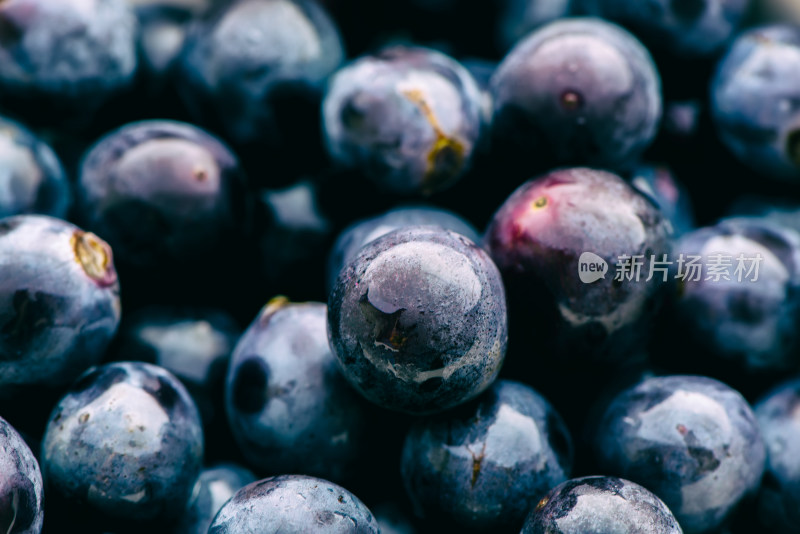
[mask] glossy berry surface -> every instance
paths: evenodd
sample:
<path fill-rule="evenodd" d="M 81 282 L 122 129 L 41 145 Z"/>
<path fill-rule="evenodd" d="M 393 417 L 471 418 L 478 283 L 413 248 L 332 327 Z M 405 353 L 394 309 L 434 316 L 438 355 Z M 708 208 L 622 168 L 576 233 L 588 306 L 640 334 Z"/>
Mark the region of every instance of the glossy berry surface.
<path fill-rule="evenodd" d="M 700 229 L 686 235 L 676 243 L 675 252 L 688 262 L 693 260 L 705 270 L 698 278 L 685 263 L 682 267 L 686 279 L 678 282 L 673 313 L 677 326 L 692 342 L 703 348 L 704 358 L 724 362 L 726 366 L 734 365 L 748 372 L 785 371 L 796 368 L 800 362 L 797 355 L 798 338 L 796 328 L 800 312 L 800 235 L 767 220 L 753 217 L 726 219 L 713 226 Z M 714 264 L 721 266 L 719 280 L 714 273 Z"/>
<path fill-rule="evenodd" d="M 380 530 L 371 512 L 356 496 L 340 486 L 318 478 L 296 475 L 282 475 L 252 483 L 238 491 L 222 508 L 209 529 L 208 534 L 248 534 L 254 532 L 269 534 L 289 532 L 344 534 L 377 534 Z"/>
<path fill-rule="evenodd" d="M 225 503 L 240 489 L 256 480 L 255 475 L 245 468 L 232 464 L 224 464 L 202 470 L 195 484 L 186 510 L 174 534 L 206 534 L 215 516 Z"/>
<path fill-rule="evenodd" d="M 65 386 L 91 366 L 99 362 L 118 327 L 121 311 L 118 282 L 110 247 L 98 237 L 59 219 L 34 215 L 21 215 L 0 220 L 0 385 L 0 396 L 9 398 L 18 392 L 38 386 L 55 387 Z"/>
<path fill-rule="evenodd" d="M 401 467 L 406 488 L 418 514 L 427 517 L 440 515 L 467 528 L 517 530 L 534 504 L 553 487 L 569 478 L 572 465 L 572 446 L 571 439 L 562 419 L 550 404 L 531 388 L 517 382 L 500 380 L 472 403 L 433 418 L 416 422 L 406 438 Z"/>
<path fill-rule="evenodd" d="M 171 373 L 150 364 L 134 362 L 120 362 L 93 368 L 76 381 L 54 409 L 44 436 L 41 453 L 43 474 L 52 495 L 82 509 L 84 514 L 96 519 L 106 528 L 122 524 L 121 519 L 134 524 L 145 524 L 149 521 L 168 521 L 176 519 L 185 508 L 200 470 L 203 454 L 203 435 L 198 411 L 183 385 Z"/>
<path fill-rule="evenodd" d="M 706 377 L 690 376 L 666 376 L 646 379 L 616 397 L 601 419 L 594 444 L 599 463 L 604 471 L 645 485 L 667 504 L 686 533 L 710 532 L 720 528 L 743 498 L 757 491 L 764 470 L 766 451 L 758 424 L 748 403 L 739 393 L 721 382 Z"/>
<path fill-rule="evenodd" d="M 398 46 L 385 49 L 376 54 L 360 58 L 337 73 L 331 80 L 324 102 L 323 114 L 326 145 L 333 159 L 344 166 L 355 167 L 372 179 L 380 188 L 401 195 L 428 195 L 452 186 L 468 168 L 481 132 L 482 95 L 476 82 L 465 68 L 453 59 L 431 49 Z"/>
<path fill-rule="evenodd" d="M 232 431 L 243 455 L 257 471 L 270 474 L 300 472 L 342 482 L 353 470 L 363 449 L 362 443 L 367 429 L 362 400 L 342 376 L 328 343 L 326 324 L 326 306 L 321 303 L 290 304 L 285 298 L 275 298 L 268 304 L 245 332 L 235 348 L 228 373 L 225 404 Z"/>
<path fill-rule="evenodd" d="M 55 2 L 48 0 L 6 0 L 0 6 L 0 100 L 5 106 L 25 112 L 26 116 L 41 120 L 40 107 L 44 104 L 47 110 L 60 114 L 91 113 L 103 102 L 131 83 L 137 67 L 135 36 L 137 23 L 134 14 L 125 0 L 67 0 Z"/>
<path fill-rule="evenodd" d="M 170 372 L 183 383 L 196 403 L 206 426 L 220 419 L 224 420 L 224 414 L 218 405 L 222 397 L 225 377 L 231 354 L 240 334 L 239 326 L 231 316 L 222 310 L 206 309 L 189 309 L 173 307 L 150 307 L 138 310 L 124 319 L 114 343 L 110 356 L 117 361 L 142 361 L 159 366 Z"/>
<path fill-rule="evenodd" d="M 494 107 L 493 131 L 496 142 L 506 144 L 506 150 L 513 149 L 517 158 L 531 155 L 548 164 L 582 164 L 614 168 L 622 168 L 638 156 L 654 139 L 662 111 L 659 74 L 648 52 L 639 41 L 622 28 L 598 19 L 562 19 L 549 24 L 528 35 L 512 49 L 498 68 L 492 80 Z"/>
<path fill-rule="evenodd" d="M 108 239 L 121 262 L 147 268 L 160 267 L 167 258 L 184 262 L 212 253 L 230 238 L 244 212 L 241 196 L 244 183 L 237 159 L 221 141 L 195 126 L 174 121 L 156 121 L 134 122 L 108 134 L 89 150 L 81 165 L 79 191 L 81 214 L 87 227 Z"/>
<path fill-rule="evenodd" d="M 138 47 L 141 60 L 140 67 L 152 85 L 165 85 L 169 81 L 182 50 L 188 28 L 194 21 L 207 12 L 215 0 L 127 0 L 133 7 L 138 20 Z"/>
<path fill-rule="evenodd" d="M 6 533 L 31 534 L 39 534 L 42 528 L 44 515 L 43 501 L 44 493 L 41 471 L 32 451 L 17 431 L 5 420 L 0 417 L 0 527 Z"/>
<path fill-rule="evenodd" d="M 794 530 L 800 519 L 800 463 L 797 448 L 800 441 L 800 414 L 797 409 L 800 404 L 800 382 L 797 378 L 781 383 L 765 394 L 754 406 L 755 413 L 761 429 L 767 451 L 767 461 L 765 474 L 759 496 L 759 517 L 772 531 L 789 533 Z"/>
<path fill-rule="evenodd" d="M 438 208 L 421 206 L 417 207 L 411 206 L 396 208 L 382 214 L 353 223 L 340 234 L 333 246 L 327 262 L 327 276 L 329 289 L 333 287 L 340 271 L 353 259 L 364 246 L 378 238 L 392 231 L 411 226 L 428 225 L 435 225 L 458 233 L 477 243 L 480 239 L 479 234 L 469 222 L 452 212 Z"/>
<path fill-rule="evenodd" d="M 274 147 L 283 145 L 280 117 L 284 106 L 305 93 L 314 101 L 314 94 L 319 95 L 327 78 L 340 64 L 344 54 L 338 30 L 326 12 L 317 2 L 304 0 L 239 0 L 219 3 L 189 28 L 182 54 L 178 61 L 179 89 L 196 120 L 219 129 L 236 144 L 265 143 Z"/>
<path fill-rule="evenodd" d="M 620 478 L 601 476 L 591 476 L 570 480 L 558 485 L 537 504 L 528 517 L 521 534 L 682 534 L 681 527 L 665 504 L 655 495 L 640 485 Z"/>
<path fill-rule="evenodd" d="M 392 232 L 370 243 L 341 272 L 328 302 L 328 332 L 331 345 L 345 376 L 365 397 L 382 407 L 414 414 L 429 414 L 445 410 L 473 398 L 491 385 L 500 370 L 505 354 L 508 337 L 505 294 L 498 269 L 485 252 L 463 236 L 437 227 L 412 227 Z"/>
<path fill-rule="evenodd" d="M 583 168 L 557 170 L 523 184 L 505 202 L 492 219 L 484 239 L 485 246 L 502 272 L 514 298 L 509 312 L 521 318 L 532 316 L 538 344 L 548 343 L 564 357 L 584 354 L 619 360 L 638 347 L 651 320 L 664 279 L 663 273 L 658 273 L 648 282 L 649 270 L 643 267 L 638 278 L 631 257 L 642 256 L 642 265 L 650 265 L 652 255 L 660 260 L 670 252 L 670 225 L 655 205 L 614 174 Z M 581 271 L 581 256 L 587 252 L 595 255 L 608 265 L 606 273 Z M 617 264 L 627 262 L 631 268 L 622 271 L 626 277 L 616 281 Z M 580 275 L 597 274 L 585 282 Z"/>
<path fill-rule="evenodd" d="M 800 62 L 800 28 L 789 25 L 774 25 L 752 29 L 738 37 L 719 64 L 711 89 L 712 114 L 721 140 L 739 160 L 765 176 L 796 182 L 800 179 L 800 115 L 798 73 Z"/>
<path fill-rule="evenodd" d="M 22 124 L 4 117 L 0 117 L 0 218 L 16 215 L 37 213 L 60 218 L 65 217 L 72 201 L 72 193 L 63 168 L 57 156 L 50 147 Z"/>

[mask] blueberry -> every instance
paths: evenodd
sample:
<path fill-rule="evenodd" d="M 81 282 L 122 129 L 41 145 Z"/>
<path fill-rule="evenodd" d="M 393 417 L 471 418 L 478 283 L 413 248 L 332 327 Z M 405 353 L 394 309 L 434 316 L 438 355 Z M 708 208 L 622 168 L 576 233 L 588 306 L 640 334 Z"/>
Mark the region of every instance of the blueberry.
<path fill-rule="evenodd" d="M 771 531 L 789 533 L 795 531 L 800 518 L 800 455 L 797 449 L 800 442 L 800 382 L 797 378 L 781 383 L 764 395 L 755 405 L 755 414 L 760 426 L 767 450 L 767 465 L 759 496 L 759 516 L 763 524 L 770 527 Z"/>
<path fill-rule="evenodd" d="M 787 25 L 773 25 L 747 31 L 738 37 L 718 66 L 711 90 L 712 114 L 721 140 L 741 162 L 766 176 L 797 182 L 800 178 L 800 73 L 800 28 Z"/>
<path fill-rule="evenodd" d="M 295 167 L 308 158 L 318 122 L 318 106 L 327 77 L 342 63 L 344 53 L 338 30 L 322 6 L 312 0 L 237 0 L 232 2 L 220 2 L 188 30 L 184 47 L 177 64 L 177 80 L 178 88 L 193 117 L 201 123 L 221 132 L 235 144 L 253 150 L 256 162 L 269 153 L 270 165 L 263 167 L 274 176 L 273 164 L 288 152 Z"/>
<path fill-rule="evenodd" d="M 673 172 L 667 166 L 650 164 L 641 164 L 635 168 L 632 174 L 631 184 L 658 205 L 662 213 L 671 223 L 674 237 L 679 237 L 695 228 L 693 210 L 687 189 L 676 178 Z"/>
<path fill-rule="evenodd" d="M 506 0 L 502 4 L 498 31 L 499 43 L 503 49 L 509 49 L 531 32 L 546 24 L 570 15 L 573 10 L 572 5 L 575 0 Z"/>
<path fill-rule="evenodd" d="M 320 191 L 318 185 L 310 180 L 302 180 L 289 187 L 264 191 L 260 196 L 261 203 L 265 209 L 269 221 L 263 225 L 264 230 L 260 237 L 261 271 L 268 280 L 280 286 L 284 292 L 289 292 L 288 286 L 292 280 L 302 280 L 299 285 L 308 288 L 310 278 L 321 278 L 321 266 L 324 261 L 324 253 L 333 237 L 332 223 L 320 207 Z"/>
<path fill-rule="evenodd" d="M 409 195 L 428 195 L 447 188 L 459 180 L 469 167 L 481 133 L 483 99 L 479 87 L 467 70 L 452 58 L 426 48 L 394 46 L 361 58 L 339 71 L 331 80 L 323 105 L 324 130 L 328 150 L 336 163 L 361 170 L 381 188 L 394 194 Z"/>
<path fill-rule="evenodd" d="M 628 3 L 624 0 L 577 0 L 578 7 L 583 13 L 604 18 L 624 26 L 644 41 L 648 47 L 666 51 L 671 55 L 683 58 L 703 58 L 714 57 L 736 33 L 739 27 L 743 22 L 750 5 L 750 0 L 652 0 L 642 6 Z"/>
<path fill-rule="evenodd" d="M 184 509 L 201 468 L 203 452 L 203 436 L 198 411 L 185 388 L 172 374 L 156 366 L 138 362 L 119 362 L 93 368 L 76 381 L 53 410 L 42 444 L 42 468 L 45 481 L 53 495 L 81 508 L 85 514 L 103 516 L 106 529 L 127 523 L 165 522 L 176 519 Z"/>
<path fill-rule="evenodd" d="M 236 158 L 224 144 L 203 130 L 188 124 L 172 121 L 143 121 L 126 125 L 108 134 L 90 149 L 81 165 L 79 195 L 81 214 L 87 227 L 106 238 L 114 249 L 120 262 L 148 268 L 164 268 L 172 261 L 186 262 L 199 257 L 208 257 L 218 250 L 242 224 L 243 210 L 243 177 Z"/>
<path fill-rule="evenodd" d="M 601 419 L 594 445 L 600 465 L 604 471 L 645 485 L 668 505 L 686 533 L 703 533 L 717 530 L 745 496 L 757 490 L 764 470 L 765 448 L 753 411 L 740 394 L 724 384 L 710 378 L 695 376 L 670 376 L 646 379 L 617 396 Z"/>
<path fill-rule="evenodd" d="M 527 323 L 525 330 L 536 334 L 532 341 L 546 351 L 548 346 L 560 357 L 584 354 L 611 360 L 621 360 L 641 349 L 658 302 L 666 272 L 653 271 L 653 278 L 647 281 L 652 258 L 661 261 L 670 251 L 670 224 L 654 204 L 617 176 L 606 172 L 582 168 L 573 168 L 554 171 L 522 185 L 506 201 L 495 215 L 485 235 L 485 246 L 503 274 L 513 297 L 510 313 L 513 322 L 515 313 Z M 585 262 L 580 258 L 587 252 L 597 256 Z M 604 266 L 608 266 L 603 274 L 598 270 Z M 591 263 L 596 272 L 588 272 Z"/>
<path fill-rule="evenodd" d="M 31 391 L 37 386 L 62 386 L 68 384 L 92 365 L 100 361 L 119 324 L 120 312 L 119 288 L 111 250 L 107 244 L 96 236 L 59 219 L 35 215 L 23 215 L 0 219 L 0 396 L 7 399 L 22 389 Z"/>
<path fill-rule="evenodd" d="M 568 19 L 551 23 L 534 32 L 518 43 L 500 65 L 492 81 L 494 104 L 493 134 L 498 144 L 515 149 L 512 155 L 529 161 L 531 152 L 540 160 L 556 164 L 583 164 L 615 168 L 621 168 L 640 155 L 655 137 L 662 111 L 659 74 L 647 50 L 631 35 L 620 27 L 595 19 Z"/>
<path fill-rule="evenodd" d="M 505 293 L 498 269 L 485 252 L 463 236 L 441 228 L 416 226 L 392 232 L 370 243 L 341 272 L 328 302 L 328 333 L 332 348 L 347 379 L 367 398 L 381 407 L 413 414 L 439 413 L 473 398 L 489 387 L 496 377 L 504 359 L 508 339 Z"/>
<path fill-rule="evenodd" d="M 361 400 L 341 375 L 328 343 L 326 328 L 326 306 L 321 303 L 290 304 L 285 298 L 277 298 L 270 301 L 244 334 L 235 348 L 229 369 L 226 388 L 226 407 L 232 431 L 243 454 L 254 468 L 272 474 L 299 472 L 341 481 L 351 475 L 363 451 L 362 442 L 366 428 Z"/>
<path fill-rule="evenodd" d="M 0 117 L 0 218 L 21 214 L 38 213 L 61 218 L 65 217 L 71 203 L 71 191 L 62 166 L 58 158 L 51 148 L 23 125 L 5 117 Z"/>
<path fill-rule="evenodd" d="M 126 0 L 134 7 L 139 23 L 138 47 L 141 60 L 141 67 L 152 81 L 164 84 L 170 77 L 183 46 L 188 26 L 196 19 L 208 11 L 213 0 Z"/>
<path fill-rule="evenodd" d="M 591 476 L 570 480 L 558 485 L 533 508 L 522 530 L 522 534 L 682 534 L 681 527 L 665 504 L 655 495 L 638 484 L 614 477 L 600 476 Z"/>
<path fill-rule="evenodd" d="M 229 500 L 216 516 L 207 534 L 248 534 L 254 532 L 261 534 L 285 533 L 366 534 L 381 532 L 372 514 L 357 497 L 342 487 L 322 479 L 299 475 L 285 475 L 263 479 L 244 487 Z"/>
<path fill-rule="evenodd" d="M 231 354 L 240 334 L 240 330 L 233 318 L 224 311 L 209 309 L 188 309 L 173 307 L 150 307 L 138 310 L 124 319 L 113 346 L 112 357 L 118 361 L 143 361 L 160 366 L 175 375 L 184 385 L 192 396 L 200 411 L 205 427 L 219 419 L 225 419 L 216 405 L 221 402 L 225 377 Z"/>
<path fill-rule="evenodd" d="M 354 222 L 339 235 L 328 257 L 327 270 L 327 286 L 329 290 L 333 288 L 340 271 L 355 258 L 358 253 L 364 246 L 378 238 L 392 231 L 410 226 L 425 225 L 435 225 L 458 233 L 475 242 L 480 241 L 480 236 L 471 224 L 459 216 L 451 212 L 440 208 L 420 206 L 408 206 L 396 208 L 377 216 Z"/>
<path fill-rule="evenodd" d="M 497 382 L 473 403 L 430 419 L 421 420 L 413 426 L 406 439 L 402 459 L 402 469 L 405 486 L 419 516 L 430 517 L 439 514 L 464 527 L 490 530 L 519 529 L 532 506 L 554 486 L 569 478 L 572 462 L 571 439 L 562 419 L 550 404 L 530 387 L 516 382 L 502 380 Z"/>
<path fill-rule="evenodd" d="M 29 117 L 52 121 L 55 115 L 84 115 L 84 121 L 104 102 L 132 81 L 137 65 L 135 44 L 136 18 L 125 0 L 66 0 L 55 2 L 48 0 L 10 0 L 0 4 L 0 95 L 5 106 Z"/>
<path fill-rule="evenodd" d="M 43 521 L 43 484 L 40 469 L 32 451 L 17 431 L 5 420 L 0 417 L 0 529 L 9 534 L 37 534 L 41 532 Z"/>
<path fill-rule="evenodd" d="M 242 487 L 255 481 L 256 477 L 248 470 L 233 464 L 223 464 L 212 468 L 203 469 L 196 482 L 188 506 L 174 534 L 207 534 L 214 517 L 226 502 Z"/>
<path fill-rule="evenodd" d="M 721 359 L 725 368 L 735 367 L 747 371 L 749 381 L 755 371 L 784 371 L 797 367 L 800 342 L 796 326 L 800 320 L 800 235 L 766 220 L 753 217 L 723 220 L 714 226 L 702 228 L 684 236 L 676 245 L 674 255 L 685 260 L 684 266 L 674 265 L 686 278 L 678 282 L 674 314 L 678 328 L 684 335 L 682 341 L 695 343 L 703 359 Z M 697 279 L 688 264 L 693 259 L 702 271 Z M 714 275 L 714 269 L 725 271 L 722 276 Z"/>

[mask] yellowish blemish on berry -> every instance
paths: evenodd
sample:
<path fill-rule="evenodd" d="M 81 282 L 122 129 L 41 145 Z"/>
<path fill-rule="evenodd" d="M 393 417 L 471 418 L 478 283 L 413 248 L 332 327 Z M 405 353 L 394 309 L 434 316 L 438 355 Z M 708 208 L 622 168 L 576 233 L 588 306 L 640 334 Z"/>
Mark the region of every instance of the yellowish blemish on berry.
<path fill-rule="evenodd" d="M 403 336 L 397 328 L 396 323 L 393 329 L 389 338 L 389 342 L 392 346 L 392 347 L 396 349 L 400 349 L 405 344 L 408 339 L 407 336 Z"/>
<path fill-rule="evenodd" d="M 71 245 L 73 249 L 76 260 L 80 264 L 87 275 L 91 278 L 97 280 L 103 279 L 106 275 L 110 259 L 107 247 L 97 236 L 91 233 L 78 230 L 73 233 L 71 240 Z"/>
<path fill-rule="evenodd" d="M 261 317 L 262 320 L 268 318 L 277 311 L 282 308 L 291 303 L 287 296 L 279 295 L 270 299 L 267 303 L 262 310 Z"/>
<path fill-rule="evenodd" d="M 546 196 L 541 196 L 537 198 L 532 202 L 532 208 L 535 209 L 541 209 L 547 206 L 548 204 L 548 200 Z"/>
<path fill-rule="evenodd" d="M 538 512 L 542 510 L 547 504 L 549 501 L 549 497 L 545 496 L 545 497 L 541 499 L 538 503 L 535 508 L 535 511 Z"/>
<path fill-rule="evenodd" d="M 472 458 L 472 468 L 471 487 L 474 488 L 477 482 L 485 455 L 486 444 L 484 441 L 480 454 L 476 455 L 470 451 Z"/>
<path fill-rule="evenodd" d="M 432 193 L 438 182 L 446 181 L 461 172 L 464 162 L 465 146 L 461 141 L 445 133 L 427 101 L 423 92 L 418 89 L 408 89 L 401 94 L 418 107 L 433 129 L 436 136 L 435 140 L 427 158 L 427 170 L 425 178 L 427 193 Z"/>

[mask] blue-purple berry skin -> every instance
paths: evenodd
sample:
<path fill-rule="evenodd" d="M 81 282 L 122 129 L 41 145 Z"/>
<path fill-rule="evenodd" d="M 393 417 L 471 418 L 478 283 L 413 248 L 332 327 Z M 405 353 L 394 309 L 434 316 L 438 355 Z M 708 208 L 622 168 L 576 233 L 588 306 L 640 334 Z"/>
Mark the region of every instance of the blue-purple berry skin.
<path fill-rule="evenodd" d="M 119 286 L 110 247 L 98 237 L 62 220 L 40 215 L 21 215 L 0 219 L 0 386 L 0 397 L 11 398 L 16 392 L 38 386 L 54 387 L 65 386 L 91 366 L 99 363 L 118 326 L 121 314 Z"/>
<path fill-rule="evenodd" d="M 174 534 L 206 534 L 215 516 L 225 503 L 241 488 L 257 480 L 256 476 L 248 470 L 235 464 L 222 464 L 214 467 L 203 469 L 195 484 L 186 510 Z"/>
<path fill-rule="evenodd" d="M 621 170 L 636 159 L 655 137 L 662 113 L 660 76 L 649 53 L 638 40 L 622 28 L 598 19 L 579 18 L 560 20 L 547 24 L 520 41 L 499 66 L 492 80 L 492 92 L 494 108 L 493 136 L 498 142 L 518 149 L 516 156 L 535 157 L 552 164 L 585 165 Z"/>
<path fill-rule="evenodd" d="M 53 410 L 42 443 L 42 468 L 45 481 L 55 495 L 74 506 L 84 506 L 87 514 L 97 514 L 110 523 L 103 525 L 109 529 L 123 520 L 138 524 L 175 521 L 185 508 L 201 469 L 204 447 L 202 428 L 198 410 L 185 388 L 171 373 L 154 365 L 138 362 L 119 362 L 93 368 L 75 382 Z"/>
<path fill-rule="evenodd" d="M 666 505 L 654 494 L 638 484 L 615 477 L 599 476 L 590 476 L 565 481 L 551 490 L 531 511 L 520 534 L 683 534 L 681 526 Z"/>
<path fill-rule="evenodd" d="M 345 480 L 353 471 L 364 450 L 361 445 L 366 434 L 364 402 L 342 376 L 328 342 L 326 327 L 326 306 L 322 303 L 294 303 L 278 298 L 269 303 L 244 333 L 233 353 L 227 379 L 225 404 L 231 429 L 242 453 L 253 468 L 262 473 L 273 474 L 295 472 L 324 477 L 337 482 Z"/>
<path fill-rule="evenodd" d="M 448 56 L 428 48 L 395 46 L 361 58 L 340 70 L 331 80 L 323 104 L 324 130 L 328 151 L 336 162 L 344 166 L 359 169 L 384 190 L 399 195 L 429 195 L 452 186 L 466 173 L 470 166 L 481 135 L 483 119 L 482 108 L 484 100 L 478 84 L 462 65 Z"/>
<path fill-rule="evenodd" d="M 327 261 L 327 286 L 330 291 L 333 287 L 340 272 L 358 253 L 364 246 L 378 238 L 392 231 L 410 226 L 427 225 L 435 225 L 458 233 L 475 242 L 480 241 L 480 235 L 470 223 L 456 214 L 440 208 L 423 206 L 409 206 L 396 208 L 377 216 L 355 222 L 342 231 L 333 246 Z"/>
<path fill-rule="evenodd" d="M 763 175 L 793 183 L 800 181 L 800 85 L 800 28 L 792 25 L 778 24 L 748 30 L 737 37 L 719 64 L 711 88 L 711 111 L 720 139 L 741 162 Z"/>
<path fill-rule="evenodd" d="M 755 415 L 746 400 L 736 391 L 719 381 L 699 376 L 666 376 L 646 379 L 617 396 L 601 418 L 594 444 L 599 465 L 604 471 L 645 485 L 666 503 L 687 533 L 704 533 L 719 529 L 745 497 L 755 494 L 759 487 L 765 466 L 766 450 Z"/>
<path fill-rule="evenodd" d="M 220 510 L 209 529 L 208 534 L 250 534 L 256 532 L 260 534 L 297 533 L 316 534 L 378 534 L 380 530 L 376 521 L 369 509 L 354 495 L 342 487 L 322 479 L 300 475 L 281 475 L 252 483 L 238 491 Z"/>
<path fill-rule="evenodd" d="M 486 253 L 466 237 L 441 228 L 416 226 L 394 231 L 370 243 L 341 271 L 328 302 L 328 331 L 330 342 L 345 377 L 369 400 L 384 408 L 414 414 L 430 414 L 443 411 L 468 401 L 487 389 L 496 378 L 504 359 L 508 340 L 508 329 L 505 292 L 499 271 Z"/>
<path fill-rule="evenodd" d="M 335 24 L 320 4 L 309 0 L 239 0 L 219 3 L 188 29 L 183 50 L 177 62 L 179 90 L 196 120 L 219 127 L 227 138 L 238 144 L 263 143 L 274 147 L 280 145 L 282 135 L 275 116 L 283 110 L 276 107 L 278 93 L 287 90 L 320 94 L 328 76 L 338 68 L 344 57 L 342 42 Z"/>
<path fill-rule="evenodd" d="M 153 89 L 160 88 L 173 80 L 174 71 L 176 62 L 181 53 L 189 25 L 209 10 L 213 0 L 127 0 L 133 7 L 138 20 L 138 48 L 140 59 L 140 69 L 146 76 Z"/>
<path fill-rule="evenodd" d="M 553 171 L 523 184 L 502 205 L 492 219 L 484 237 L 484 245 L 503 274 L 511 297 L 510 313 L 517 313 L 516 317 L 533 316 L 532 327 L 526 324 L 526 331 L 537 332 L 535 344 L 549 347 L 564 360 L 580 355 L 620 362 L 641 349 L 649 332 L 666 283 L 665 274 L 654 271 L 653 278 L 647 281 L 652 259 L 661 260 L 671 252 L 671 224 L 655 205 L 618 176 L 604 171 L 585 168 L 566 168 Z M 580 277 L 580 258 L 587 251 L 604 259 L 608 266 L 607 275 L 587 285 Z M 638 256 L 643 264 L 638 277 L 631 269 L 625 269 L 624 256 Z"/>
<path fill-rule="evenodd" d="M 4 532 L 18 534 L 39 534 L 42 529 L 44 514 L 43 501 L 44 491 L 42 477 L 39 465 L 32 452 L 19 433 L 5 420 L 0 417 L 0 528 Z"/>
<path fill-rule="evenodd" d="M 175 375 L 186 387 L 197 404 L 205 425 L 219 418 L 223 419 L 221 407 L 217 405 L 222 396 L 224 381 L 231 354 L 240 334 L 240 328 L 233 318 L 223 310 L 211 309 L 191 309 L 176 307 L 146 307 L 126 316 L 113 345 L 112 356 L 115 361 L 142 361 L 160 366 Z"/>
<path fill-rule="evenodd" d="M 87 152 L 81 165 L 79 183 L 80 215 L 86 226 L 109 241 L 121 262 L 143 268 L 162 266 L 170 259 L 185 262 L 191 258 L 208 257 L 241 228 L 241 222 L 245 217 L 243 199 L 244 179 L 236 156 L 219 139 L 199 128 L 186 123 L 164 120 L 146 120 L 128 124 L 106 135 Z"/>
<path fill-rule="evenodd" d="M 679 329 L 702 350 L 703 358 L 708 360 L 716 358 L 727 366 L 734 366 L 747 372 L 783 372 L 796 368 L 799 362 L 797 351 L 800 341 L 796 327 L 800 318 L 800 235 L 769 220 L 757 217 L 723 219 L 714 226 L 702 228 L 685 235 L 675 244 L 676 257 L 699 258 L 703 271 L 698 281 L 691 277 L 679 282 L 674 301 L 674 315 Z M 730 264 L 725 275 L 717 279 L 710 269 L 720 257 Z M 690 274 L 689 268 L 684 266 L 684 275 Z"/>
<path fill-rule="evenodd" d="M 60 113 L 68 110 L 93 112 L 104 102 L 131 83 L 137 69 L 136 42 L 136 18 L 131 8 L 125 0 L 85 0 L 81 1 L 15 0 L 1 5 L 2 34 L 0 38 L 0 93 L 7 106 L 22 104 L 26 113 L 35 111 L 36 106 L 51 106 Z"/>
<path fill-rule="evenodd" d="M 5 117 L 0 117 L 0 218 L 17 215 L 37 213 L 65 219 L 72 200 L 72 193 L 61 163 L 54 151 L 48 145 L 22 124 Z"/>
<path fill-rule="evenodd" d="M 406 439 L 402 459 L 402 472 L 406 489 L 415 507 L 417 515 L 424 517 L 444 517 L 449 522 L 469 528 L 512 530 L 519 528 L 535 503 L 553 487 L 569 478 L 572 465 L 572 442 L 564 422 L 551 405 L 530 387 L 517 382 L 500 380 L 472 403 L 432 418 L 421 420 L 412 427 Z"/>
<path fill-rule="evenodd" d="M 800 380 L 795 378 L 779 384 L 765 394 L 756 402 L 754 409 L 767 449 L 767 461 L 765 474 L 759 494 L 758 503 L 759 520 L 773 532 L 788 533 L 795 532 L 800 518 L 800 409 Z"/>

